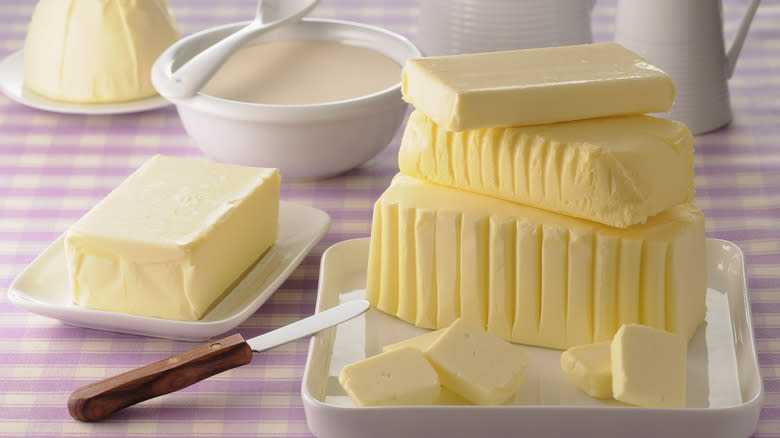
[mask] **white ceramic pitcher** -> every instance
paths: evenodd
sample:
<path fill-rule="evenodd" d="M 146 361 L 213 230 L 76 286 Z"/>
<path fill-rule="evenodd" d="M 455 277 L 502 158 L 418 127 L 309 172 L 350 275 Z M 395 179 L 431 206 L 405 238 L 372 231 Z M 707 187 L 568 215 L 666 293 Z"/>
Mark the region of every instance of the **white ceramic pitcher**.
<path fill-rule="evenodd" d="M 420 0 L 420 17 L 417 44 L 426 56 L 507 50 L 579 44 L 592 42 L 591 13 L 595 0 Z"/>
<path fill-rule="evenodd" d="M 731 77 L 747 32 L 760 0 L 752 0 L 741 22 L 733 42 L 726 51 L 724 43 L 721 0 L 618 0 L 614 38 L 616 42 L 638 53 L 668 73 L 674 82 L 676 89 L 676 97 L 671 112 L 660 116 L 684 122 L 695 135 L 722 127 L 732 119 L 727 81 Z"/>

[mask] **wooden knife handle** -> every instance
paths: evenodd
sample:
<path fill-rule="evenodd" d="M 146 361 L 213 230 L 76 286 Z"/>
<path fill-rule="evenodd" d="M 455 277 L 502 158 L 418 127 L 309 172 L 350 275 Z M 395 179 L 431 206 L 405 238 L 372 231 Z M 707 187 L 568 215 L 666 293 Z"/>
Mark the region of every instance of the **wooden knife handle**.
<path fill-rule="evenodd" d="M 82 421 L 96 421 L 133 404 L 181 389 L 199 381 L 229 369 L 249 363 L 252 358 L 252 351 L 240 334 L 234 334 L 169 358 L 111 377 L 86 385 L 75 390 L 71 395 L 68 402 L 68 409 L 73 418 Z"/>

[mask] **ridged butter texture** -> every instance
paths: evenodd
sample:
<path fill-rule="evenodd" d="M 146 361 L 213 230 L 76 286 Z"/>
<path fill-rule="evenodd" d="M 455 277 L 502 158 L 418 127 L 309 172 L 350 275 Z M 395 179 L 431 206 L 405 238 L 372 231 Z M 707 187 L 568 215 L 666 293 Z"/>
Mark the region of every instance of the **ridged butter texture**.
<path fill-rule="evenodd" d="M 87 308 L 178 320 L 199 320 L 228 289 L 276 240 L 279 228 L 278 221 L 280 175 L 277 169 L 254 168 L 158 155 L 149 160 L 71 227 L 65 236 L 65 249 L 73 302 Z"/>
<path fill-rule="evenodd" d="M 25 86 L 39 94 L 55 100 L 90 103 L 126 101 L 148 97 L 157 94 L 151 82 L 151 68 L 158 56 L 171 44 L 180 38 L 166 0 L 40 0 L 35 9 L 29 26 L 24 48 Z"/>
<path fill-rule="evenodd" d="M 673 102 L 675 91 L 673 83 L 668 75 L 638 55 L 613 42 L 570 46 L 418 58 L 410 59 L 404 66 L 402 77 L 403 98 L 431 117 L 445 129 L 455 131 L 502 126 L 515 126 L 541 124 L 625 114 L 638 114 L 669 111 Z"/>
<path fill-rule="evenodd" d="M 399 153 L 400 173 L 440 184 L 496 197 L 617 227 L 625 227 L 645 222 L 647 218 L 680 203 L 692 202 L 694 198 L 692 134 L 682 123 L 646 116 L 613 117 L 527 127 L 493 128 L 454 132 L 443 129 L 418 109 L 410 117 L 403 136 Z"/>
<path fill-rule="evenodd" d="M 704 220 L 700 210 L 683 203 L 648 219 L 647 223 L 621 229 L 438 185 L 399 174 L 374 206 L 368 267 L 367 297 L 376 308 L 424 328 L 442 328 L 461 317 L 508 341 L 560 349 L 610 339 L 622 324 L 636 322 L 678 333 L 689 339 L 704 318 L 706 285 Z"/>

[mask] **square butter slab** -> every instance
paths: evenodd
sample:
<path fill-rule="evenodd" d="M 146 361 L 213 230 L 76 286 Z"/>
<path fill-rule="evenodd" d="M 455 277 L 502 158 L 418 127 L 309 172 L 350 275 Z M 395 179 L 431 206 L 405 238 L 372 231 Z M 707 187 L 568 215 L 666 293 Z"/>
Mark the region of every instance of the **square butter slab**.
<path fill-rule="evenodd" d="M 253 314 L 283 283 L 324 235 L 330 224 L 330 218 L 328 214 L 318 209 L 294 203 L 281 201 L 279 211 L 279 232 L 276 242 L 244 275 L 236 285 L 199 321 L 184 321 L 156 318 L 83 308 L 72 304 L 62 235 L 21 272 L 8 288 L 8 298 L 14 304 L 29 311 L 58 320 L 70 325 L 109 331 L 191 341 L 201 341 L 217 336 L 237 326 Z"/>
<path fill-rule="evenodd" d="M 357 408 L 341 388 L 336 378 L 343 366 L 381 352 L 384 346 L 421 334 L 425 331 L 374 309 L 359 317 L 316 335 L 311 340 L 302 385 L 302 396 L 309 429 L 319 438 L 354 437 L 428 437 L 521 436 L 636 437 L 641 429 L 652 433 L 646 436 L 735 438 L 750 436 L 757 423 L 763 390 L 758 368 L 744 273 L 744 259 L 739 248 L 730 242 L 707 239 L 708 284 L 706 321 L 698 329 L 688 346 L 687 359 L 688 401 L 686 409 L 668 409 L 632 407 L 615 401 L 591 398 L 569 383 L 560 367 L 560 350 L 521 346 L 532 355 L 525 382 L 512 400 L 501 406 L 455 405 L 444 400 L 433 406 Z M 369 239 L 356 239 L 335 244 L 322 255 L 317 312 L 332 307 L 341 302 L 364 298 Z"/>

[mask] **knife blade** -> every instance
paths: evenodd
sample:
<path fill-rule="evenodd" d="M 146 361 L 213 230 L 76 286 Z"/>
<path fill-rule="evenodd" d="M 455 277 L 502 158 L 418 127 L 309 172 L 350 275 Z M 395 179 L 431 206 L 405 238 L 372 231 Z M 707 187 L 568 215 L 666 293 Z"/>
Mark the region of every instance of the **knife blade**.
<path fill-rule="evenodd" d="M 199 381 L 224 371 L 249 363 L 253 352 L 261 352 L 339 324 L 362 314 L 370 307 L 368 301 L 358 300 L 344 303 L 259 336 L 246 340 L 238 333 L 200 346 L 179 354 L 81 387 L 73 391 L 68 401 L 68 407 L 70 414 L 74 419 L 82 421 L 97 421 L 105 418 L 111 414 L 134 404 L 187 387 Z"/>

